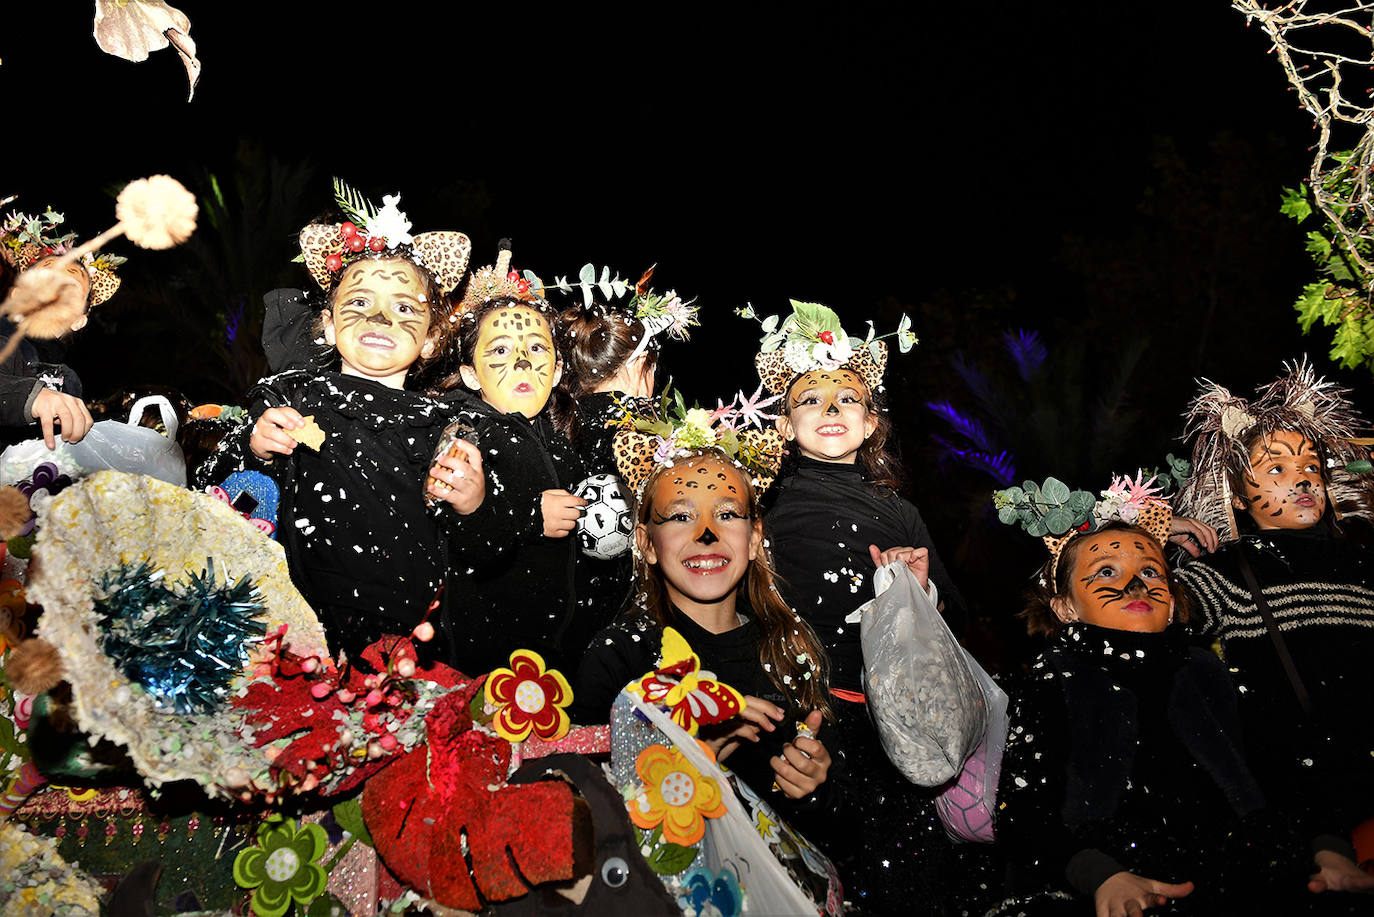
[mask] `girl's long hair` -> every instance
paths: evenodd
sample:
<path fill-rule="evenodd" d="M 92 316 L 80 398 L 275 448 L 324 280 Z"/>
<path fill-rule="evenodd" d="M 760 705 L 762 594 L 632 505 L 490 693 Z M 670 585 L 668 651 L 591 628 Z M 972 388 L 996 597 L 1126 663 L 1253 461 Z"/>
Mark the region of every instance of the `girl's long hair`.
<path fill-rule="evenodd" d="M 771 555 L 764 544 L 749 564 L 741 585 L 760 630 L 759 646 L 760 660 L 771 681 L 784 696 L 790 698 L 803 713 L 819 708 L 830 721 L 834 719 L 828 700 L 829 659 L 819 640 L 809 625 L 783 601 L 776 587 Z M 641 552 L 635 558 L 636 591 L 644 611 L 661 626 L 672 626 L 672 607 L 661 570 L 650 564 Z M 635 508 L 637 522 L 648 526 L 652 508 L 651 493 L 658 478 L 674 466 L 659 466 L 648 476 Z M 688 456 L 674 460 L 679 464 L 691 462 L 699 458 L 712 458 L 734 467 L 730 459 L 717 449 L 691 449 Z M 752 523 L 760 518 L 759 500 L 748 473 L 739 475 L 746 483 L 748 517 Z"/>

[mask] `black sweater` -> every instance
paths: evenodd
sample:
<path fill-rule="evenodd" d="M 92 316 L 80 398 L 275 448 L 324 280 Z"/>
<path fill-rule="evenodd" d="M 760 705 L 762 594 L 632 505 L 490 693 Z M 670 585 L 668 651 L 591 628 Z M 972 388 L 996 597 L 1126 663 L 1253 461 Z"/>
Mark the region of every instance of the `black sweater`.
<path fill-rule="evenodd" d="M 1013 866 L 1013 892 L 1066 888 L 1090 897 L 1103 880 L 1122 870 L 1165 882 L 1195 881 L 1198 890 L 1181 905 L 1190 913 L 1239 913 L 1208 908 L 1239 904 L 1223 895 L 1257 889 L 1304 896 L 1305 853 L 1297 838 L 1267 814 L 1265 800 L 1242 755 L 1235 696 L 1223 665 L 1211 652 L 1187 647 L 1182 631 L 1142 635 L 1077 623 L 1066 626 L 1031 668 L 1028 678 L 1011 688 L 1010 728 L 998 793 L 998 838 Z"/>
<path fill-rule="evenodd" d="M 61 363 L 63 348 L 58 341 L 37 341 L 26 337 L 0 367 L 0 441 L 0 448 L 39 435 L 36 423 L 32 415 L 33 401 L 44 387 L 82 398 L 82 382 L 71 368 Z M 0 322 L 0 348 L 7 342 L 15 327 L 8 321 Z"/>
<path fill-rule="evenodd" d="M 961 632 L 966 615 L 963 600 L 941 560 L 917 508 L 906 499 L 866 482 L 858 465 L 825 463 L 802 457 L 797 471 L 776 483 L 777 493 L 764 519 L 783 597 L 814 629 L 831 659 L 831 686 L 861 692 L 863 664 L 858 623 L 846 623 L 844 619 L 860 605 L 873 598 L 872 577 L 876 569 L 869 554 L 870 543 L 883 550 L 895 547 L 926 547 L 930 553 L 930 578 L 937 586 L 944 616 L 956 633 Z"/>
<path fill-rule="evenodd" d="M 263 380 L 250 392 L 249 422 L 222 442 L 220 450 L 208 462 L 203 475 L 218 481 L 239 467 L 265 471 L 277 482 L 281 495 L 277 525 L 293 581 L 320 617 L 334 649 L 345 649 L 351 657 L 383 634 L 406 634 L 421 620 L 444 581 L 447 561 L 436 510 L 425 507 L 423 491 L 429 461 L 452 411 L 442 402 L 356 376 L 291 370 Z M 302 443 L 289 455 L 262 462 L 248 448 L 253 422 L 267 407 L 288 406 L 314 419 L 326 436 L 318 453 Z"/>
<path fill-rule="evenodd" d="M 568 671 L 581 647 L 564 647 L 565 633 L 574 624 L 578 553 L 575 536 L 548 538 L 543 535 L 542 493 L 551 489 L 570 489 L 585 476 L 582 463 L 566 438 L 557 433 L 543 414 L 531 420 L 519 414 L 503 414 L 465 392 L 456 389 L 441 396 L 475 431 L 475 443 L 481 451 L 487 488 L 483 504 L 470 516 L 444 512 L 452 563 L 447 627 L 455 648 L 452 663 L 463 672 L 476 674 L 509 664 L 509 653 L 521 648 L 539 651 L 548 666 Z"/>
<path fill-rule="evenodd" d="M 1251 761 L 1274 802 L 1296 816 L 1312 819 L 1311 833 L 1345 833 L 1374 812 L 1374 719 L 1368 711 L 1374 688 L 1374 556 L 1353 539 L 1332 536 L 1321 526 L 1302 531 L 1274 531 L 1246 535 L 1215 553 L 1185 565 L 1175 573 L 1193 598 L 1192 628 L 1206 637 L 1220 639 L 1226 660 L 1242 688 L 1241 709 Z M 1312 701 L 1315 716 L 1309 719 L 1302 711 L 1239 567 L 1239 552 L 1244 551 Z"/>

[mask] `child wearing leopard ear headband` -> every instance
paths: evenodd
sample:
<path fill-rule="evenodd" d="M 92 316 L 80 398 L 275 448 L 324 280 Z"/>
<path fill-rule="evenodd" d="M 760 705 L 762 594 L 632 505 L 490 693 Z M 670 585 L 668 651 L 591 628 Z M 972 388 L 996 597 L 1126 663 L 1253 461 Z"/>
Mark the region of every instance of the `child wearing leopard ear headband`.
<path fill-rule="evenodd" d="M 793 301 L 790 315 L 761 318 L 749 307 L 741 315 L 761 320 L 765 334 L 755 362 L 762 385 L 749 404 L 756 411 L 773 405 L 776 426 L 788 442 L 788 454 L 764 522 L 786 600 L 818 634 L 831 660 L 830 687 L 840 747 L 849 758 L 860 793 L 888 800 L 858 813 L 864 849 L 840 864 L 847 888 L 876 913 L 903 912 L 916 900 L 946 901 L 949 889 L 942 873 L 953 868 L 951 846 L 935 812 L 932 791 L 911 784 L 886 757 L 867 709 L 857 608 L 872 597 L 873 576 L 879 566 L 898 560 L 905 562 L 959 632 L 966 614 L 963 601 L 941 561 L 917 508 L 896 493 L 900 469 L 886 445 L 892 427 L 880 400 L 888 349 L 871 327 L 867 339 L 848 335 L 834 311 L 822 305 Z M 894 336 L 903 353 L 916 342 L 904 315 Z"/>
<path fill-rule="evenodd" d="M 406 635 L 427 618 L 447 578 L 448 555 L 441 525 L 441 513 L 471 513 L 481 504 L 486 489 L 479 452 L 461 441 L 455 454 L 431 462 L 445 428 L 457 412 L 452 406 L 404 388 L 416 366 L 439 355 L 451 334 L 446 296 L 462 279 L 470 246 L 465 235 L 451 232 L 409 234 L 410 224 L 391 196 L 379 210 L 338 182 L 335 196 L 348 219 L 338 224 L 311 224 L 301 231 L 302 254 L 312 277 L 327 294 L 327 307 L 320 316 L 321 333 L 337 354 L 339 371 L 289 370 L 261 380 L 250 393 L 250 419 L 236 435 L 228 436 L 201 474 L 212 483 L 241 466 L 265 472 L 275 479 L 281 492 L 277 528 L 294 582 L 319 615 L 332 649 L 357 663 L 363 649 L 384 635 Z M 448 651 L 446 639 L 424 650 L 435 658 Z M 434 624 L 448 637 L 447 619 L 441 607 Z"/>

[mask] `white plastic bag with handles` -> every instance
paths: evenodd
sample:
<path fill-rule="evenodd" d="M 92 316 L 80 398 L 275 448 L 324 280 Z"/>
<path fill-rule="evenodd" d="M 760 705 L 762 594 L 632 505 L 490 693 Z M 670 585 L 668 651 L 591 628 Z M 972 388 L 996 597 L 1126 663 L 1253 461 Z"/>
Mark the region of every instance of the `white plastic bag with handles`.
<path fill-rule="evenodd" d="M 98 421 L 79 443 L 67 443 L 59 439 L 54 449 L 49 450 L 41 438 L 19 443 L 0 452 L 0 484 L 9 485 L 28 479 L 40 464 L 51 463 L 74 480 L 100 470 L 113 470 L 150 476 L 181 487 L 186 487 L 186 465 L 184 455 L 176 440 L 178 421 L 172 405 L 163 395 L 152 395 L 140 399 L 133 404 L 128 421 Z M 159 410 L 166 435 L 140 425 L 145 409 L 155 406 Z"/>
<path fill-rule="evenodd" d="M 963 649 L 945 624 L 935 604 L 904 563 L 896 562 L 878 568 L 873 579 L 877 596 L 859 609 L 860 636 L 864 662 L 864 683 L 869 709 L 883 746 L 894 765 L 913 783 L 933 787 L 942 785 L 959 773 L 968 757 L 984 738 L 987 721 L 986 702 Z"/>

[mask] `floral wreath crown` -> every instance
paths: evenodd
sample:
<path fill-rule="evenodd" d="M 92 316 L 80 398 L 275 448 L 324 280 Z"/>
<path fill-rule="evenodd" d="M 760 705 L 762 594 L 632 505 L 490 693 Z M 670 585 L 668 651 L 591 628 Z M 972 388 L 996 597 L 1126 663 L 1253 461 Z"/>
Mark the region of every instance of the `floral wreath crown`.
<path fill-rule="evenodd" d="M 471 251 L 471 242 L 464 233 L 452 231 L 427 232 L 412 236 L 406 214 L 398 209 L 399 195 L 383 195 L 383 207 L 379 209 L 353 188 L 336 178 L 333 182 L 336 204 L 347 219 L 341 223 L 307 225 L 299 234 L 301 253 L 297 260 L 304 262 L 312 277 L 322 289 L 329 290 L 345 267 L 362 258 L 388 252 L 395 257 L 410 261 L 430 273 L 445 294 L 452 292 L 462 282 Z"/>
<path fill-rule="evenodd" d="M 690 328 L 699 325 L 698 314 L 701 308 L 692 305 L 693 300 L 683 301 L 674 290 L 660 295 L 649 286 L 655 267 L 648 268 L 634 287 L 617 275 L 613 277 L 609 267 L 602 267 L 599 278 L 595 265 L 588 263 L 581 268 L 577 283 L 570 283 L 566 277 L 557 278 L 554 287 L 568 294 L 581 290 L 584 310 L 591 310 L 596 306 L 594 296 L 600 292 L 603 307 L 608 313 L 617 315 L 628 324 L 632 320 L 639 320 L 645 332 L 626 361 L 630 362 L 651 347 L 659 347 L 658 337 L 665 333 L 674 340 L 688 340 Z M 613 305 L 612 300 L 623 298 L 632 292 L 625 305 Z"/>
<path fill-rule="evenodd" d="M 75 232 L 59 233 L 55 232 L 65 221 L 64 215 L 47 206 L 41 215 L 27 215 L 16 211 L 6 216 L 0 226 L 0 253 L 20 271 L 25 270 L 44 256 L 65 254 L 77 245 Z M 79 259 L 91 281 L 88 303 L 92 307 L 104 303 L 116 292 L 121 281 L 114 271 L 128 259 L 114 254 L 93 252 L 82 255 Z"/>
<path fill-rule="evenodd" d="M 1072 538 L 1097 531 L 1109 523 L 1120 522 L 1146 529 L 1162 546 L 1168 541 L 1174 511 L 1165 498 L 1189 475 L 1191 467 L 1188 461 L 1168 455 L 1168 470 L 1138 471 L 1134 480 L 1129 476 L 1113 476 L 1111 485 L 1096 497 L 1088 491 L 1072 490 L 1060 480 L 1049 476 L 1042 485 L 1026 480 L 1022 486 L 994 491 L 993 500 L 1000 523 L 1020 525 L 1027 534 L 1042 538 L 1050 553 L 1049 580 L 1054 578 L 1062 551 Z"/>
<path fill-rule="evenodd" d="M 1228 470 L 1250 472 L 1249 441 L 1283 431 L 1297 432 L 1317 446 L 1325 462 L 1329 503 L 1340 516 L 1374 517 L 1374 468 L 1355 433 L 1367 424 L 1347 396 L 1349 391 L 1317 375 L 1306 358 L 1283 365 L 1287 372 L 1270 384 L 1258 387 L 1252 400 L 1237 396 L 1221 386 L 1207 380 L 1185 415 L 1184 441 L 1195 440 L 1192 455 L 1193 474 L 1183 485 L 1176 501 L 1179 512 L 1215 527 L 1224 543 L 1239 538 Z"/>
<path fill-rule="evenodd" d="M 742 317 L 760 321 L 764 333 L 755 363 L 761 380 L 769 392 L 783 395 L 798 375 L 817 370 L 847 369 L 857 374 L 873 392 L 880 388 L 887 361 L 887 348 L 882 338 L 895 336 L 901 353 L 906 353 L 919 341 L 911 331 L 911 319 L 903 313 L 896 331 L 879 337 L 871 320 L 867 338 L 852 337 L 845 332 L 836 313 L 824 305 L 789 300 L 793 310 L 790 315 L 760 317 L 751 304 L 735 311 Z"/>
<path fill-rule="evenodd" d="M 697 406 L 688 408 L 680 392 L 669 392 L 666 388 L 656 407 L 647 413 L 637 414 L 627 408 L 616 425 L 620 427 L 612 442 L 619 474 L 638 498 L 650 476 L 659 467 L 672 465 L 675 460 L 692 455 L 694 450 L 716 450 L 742 470 L 760 495 L 770 485 L 778 473 L 785 444 L 780 432 L 763 422 L 774 418 L 761 410 L 777 398 L 759 401 L 757 391 L 754 399 L 745 399 L 742 393 L 728 405 L 719 404 L 714 412 Z"/>

